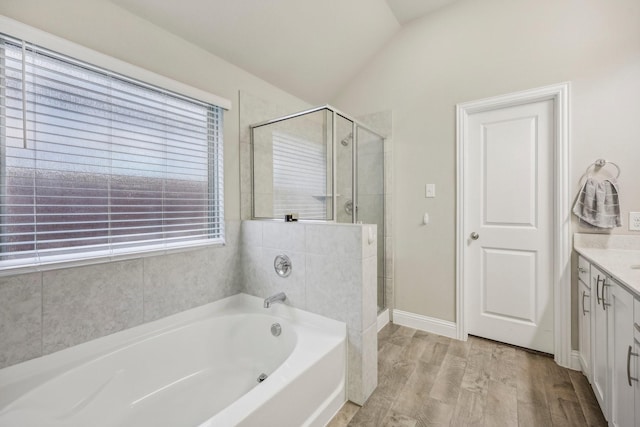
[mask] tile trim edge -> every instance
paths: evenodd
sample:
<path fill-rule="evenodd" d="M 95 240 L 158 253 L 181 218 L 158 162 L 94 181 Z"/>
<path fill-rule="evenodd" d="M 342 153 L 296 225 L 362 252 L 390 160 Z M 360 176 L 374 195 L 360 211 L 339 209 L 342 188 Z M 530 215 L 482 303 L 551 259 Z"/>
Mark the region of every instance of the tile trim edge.
<path fill-rule="evenodd" d="M 388 308 L 387 308 L 378 314 L 377 319 L 377 332 L 378 332 L 385 326 L 390 322 L 390 312 Z"/>

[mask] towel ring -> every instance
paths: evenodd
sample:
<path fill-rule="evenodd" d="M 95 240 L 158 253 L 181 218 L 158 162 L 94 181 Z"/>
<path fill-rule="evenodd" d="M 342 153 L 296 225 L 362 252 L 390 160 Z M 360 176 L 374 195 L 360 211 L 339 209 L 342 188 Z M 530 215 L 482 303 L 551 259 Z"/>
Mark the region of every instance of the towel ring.
<path fill-rule="evenodd" d="M 607 165 L 608 164 L 612 165 L 616 168 L 617 172 L 615 178 L 618 179 L 621 173 L 621 169 L 620 168 L 616 163 L 612 162 L 602 159 L 598 159 L 588 166 L 584 174 L 588 174 L 591 168 L 601 168 Z"/>

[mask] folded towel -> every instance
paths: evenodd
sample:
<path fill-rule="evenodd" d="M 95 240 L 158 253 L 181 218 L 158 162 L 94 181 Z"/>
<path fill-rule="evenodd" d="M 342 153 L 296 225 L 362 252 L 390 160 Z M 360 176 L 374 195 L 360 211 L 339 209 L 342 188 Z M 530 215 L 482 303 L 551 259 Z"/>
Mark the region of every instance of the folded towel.
<path fill-rule="evenodd" d="M 621 226 L 620 213 L 617 184 L 614 179 L 608 179 L 599 181 L 589 176 L 581 189 L 573 208 L 573 213 L 583 222 L 594 227 L 608 229 Z"/>

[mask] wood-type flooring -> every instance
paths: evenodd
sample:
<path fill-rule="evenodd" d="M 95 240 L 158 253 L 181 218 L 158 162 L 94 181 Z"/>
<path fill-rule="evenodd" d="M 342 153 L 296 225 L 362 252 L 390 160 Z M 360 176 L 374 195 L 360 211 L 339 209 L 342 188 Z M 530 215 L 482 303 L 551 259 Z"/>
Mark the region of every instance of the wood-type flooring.
<path fill-rule="evenodd" d="M 373 427 L 474 426 L 499 427 L 607 426 L 604 418 L 586 377 L 582 373 L 559 367 L 551 357 L 485 339 L 470 336 L 467 343 L 389 323 L 378 333 L 378 386 L 362 408 L 348 401 L 330 423 L 328 427 L 359 426 Z"/>

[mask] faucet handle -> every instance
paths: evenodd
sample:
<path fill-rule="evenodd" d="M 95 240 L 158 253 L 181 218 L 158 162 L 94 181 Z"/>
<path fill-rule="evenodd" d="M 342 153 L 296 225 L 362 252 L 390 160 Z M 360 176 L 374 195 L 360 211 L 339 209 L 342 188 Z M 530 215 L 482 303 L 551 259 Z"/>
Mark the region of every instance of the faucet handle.
<path fill-rule="evenodd" d="M 281 254 L 275 257 L 274 262 L 274 268 L 276 273 L 281 277 L 287 277 L 291 274 L 292 268 L 292 264 L 290 259 L 287 255 Z"/>

